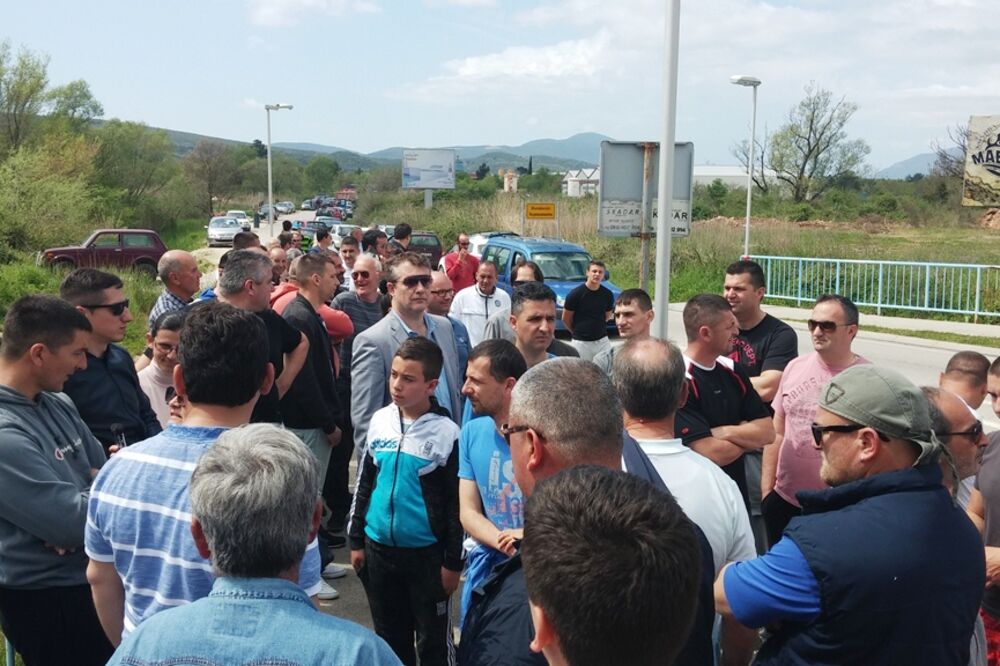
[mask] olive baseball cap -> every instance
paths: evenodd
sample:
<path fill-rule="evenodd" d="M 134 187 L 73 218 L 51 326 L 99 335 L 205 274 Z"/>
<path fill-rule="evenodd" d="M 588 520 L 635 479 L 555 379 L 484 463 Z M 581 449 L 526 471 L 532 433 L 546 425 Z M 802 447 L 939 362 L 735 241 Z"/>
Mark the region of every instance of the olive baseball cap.
<path fill-rule="evenodd" d="M 818 406 L 855 423 L 872 428 L 889 437 L 907 440 L 917 445 L 921 451 L 914 466 L 935 462 L 942 447 L 932 431 L 928 404 L 920 389 L 901 374 L 890 369 L 869 364 L 851 366 L 831 379 L 821 391 Z"/>

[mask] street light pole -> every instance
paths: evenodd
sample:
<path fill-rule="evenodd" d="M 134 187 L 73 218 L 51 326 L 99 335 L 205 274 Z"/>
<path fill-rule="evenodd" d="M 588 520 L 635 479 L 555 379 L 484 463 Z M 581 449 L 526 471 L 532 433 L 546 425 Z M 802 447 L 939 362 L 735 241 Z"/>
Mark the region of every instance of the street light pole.
<path fill-rule="evenodd" d="M 285 109 L 291 110 L 293 106 L 289 104 L 277 103 L 279 104 L 265 104 L 267 119 L 267 167 L 268 189 L 268 211 L 269 233 L 272 238 L 274 237 L 274 231 L 273 227 L 274 219 L 273 187 L 272 172 L 271 124 L 270 119 L 270 112 Z"/>
<path fill-rule="evenodd" d="M 744 241 L 743 258 L 749 258 L 749 249 L 750 227 L 752 196 L 752 175 L 754 167 L 755 153 L 755 130 L 757 103 L 757 89 L 761 82 L 759 78 L 743 75 L 735 75 L 730 78 L 731 83 L 737 85 L 748 86 L 752 88 L 752 116 L 750 140 L 748 155 L 746 214 L 744 234 Z"/>

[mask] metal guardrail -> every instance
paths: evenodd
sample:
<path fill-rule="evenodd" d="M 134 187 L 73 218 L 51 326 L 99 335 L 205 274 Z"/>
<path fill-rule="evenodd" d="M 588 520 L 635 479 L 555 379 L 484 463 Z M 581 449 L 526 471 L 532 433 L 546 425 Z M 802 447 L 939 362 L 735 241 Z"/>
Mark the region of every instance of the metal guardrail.
<path fill-rule="evenodd" d="M 810 302 L 824 293 L 835 293 L 848 297 L 858 306 L 874 307 L 879 315 L 883 308 L 926 312 L 971 315 L 978 321 L 979 316 L 1000 317 L 1000 266 L 990 265 L 893 261 L 880 261 L 770 256 L 754 256 L 750 258 L 761 264 L 767 277 L 767 297 L 794 301 L 799 305 Z"/>

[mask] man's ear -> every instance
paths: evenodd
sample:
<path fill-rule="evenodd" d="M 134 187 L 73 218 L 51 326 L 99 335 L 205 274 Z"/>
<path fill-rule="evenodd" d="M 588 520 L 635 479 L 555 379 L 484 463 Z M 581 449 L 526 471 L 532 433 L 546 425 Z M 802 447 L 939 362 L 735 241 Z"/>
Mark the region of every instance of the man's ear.
<path fill-rule="evenodd" d="M 264 379 L 259 390 L 259 396 L 267 395 L 270 391 L 273 385 L 275 377 L 275 371 L 272 363 L 268 362 Z M 179 365 L 175 367 L 179 367 Z"/>
<path fill-rule="evenodd" d="M 33 366 L 37 367 L 41 367 L 44 362 L 42 355 L 47 348 L 45 344 L 41 343 L 36 343 L 29 347 L 28 356 L 31 361 Z"/>
<path fill-rule="evenodd" d="M 313 515 L 311 519 L 311 523 L 309 537 L 307 543 L 311 543 L 316 536 L 321 525 L 323 513 L 323 502 L 321 499 L 317 499 Z"/>
<path fill-rule="evenodd" d="M 525 454 L 527 471 L 537 478 L 537 471 L 541 469 L 547 462 L 547 457 L 551 456 L 551 452 L 548 451 L 543 440 L 534 429 L 529 429 L 524 434 L 526 446 Z"/>
<path fill-rule="evenodd" d="M 854 443 L 858 448 L 858 460 L 866 464 L 871 462 L 877 458 L 884 443 L 880 438 L 875 430 L 871 428 L 865 428 L 858 432 L 858 436 Z"/>
<path fill-rule="evenodd" d="M 177 395 L 186 395 L 186 388 L 184 380 L 183 373 L 180 363 L 179 363 L 174 366 L 173 373 L 173 381 Z"/>
<path fill-rule="evenodd" d="M 534 603 L 529 601 L 530 612 L 535 635 L 530 644 L 530 649 L 536 653 L 544 653 L 547 658 L 552 651 L 558 647 L 558 638 L 543 609 Z"/>
<path fill-rule="evenodd" d="M 192 517 L 191 526 L 191 532 L 197 549 L 200 556 L 207 560 L 211 560 L 211 553 L 201 524 L 196 517 Z"/>
<path fill-rule="evenodd" d="M 681 390 L 677 407 L 677 411 L 684 407 L 689 397 L 689 386 L 686 377 L 682 384 Z"/>

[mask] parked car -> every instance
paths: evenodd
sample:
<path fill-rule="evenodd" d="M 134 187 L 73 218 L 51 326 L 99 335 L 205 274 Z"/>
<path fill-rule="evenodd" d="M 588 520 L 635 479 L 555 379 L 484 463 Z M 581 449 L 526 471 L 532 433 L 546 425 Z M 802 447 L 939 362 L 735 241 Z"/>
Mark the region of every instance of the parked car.
<path fill-rule="evenodd" d="M 389 239 L 393 238 L 394 234 L 395 225 L 377 225 L 377 228 L 382 231 L 386 234 Z"/>
<path fill-rule="evenodd" d="M 212 218 L 207 226 L 205 226 L 207 238 L 207 245 L 210 247 L 217 245 L 230 246 L 236 234 L 244 230 L 238 219 L 227 216 L 218 216 Z"/>
<path fill-rule="evenodd" d="M 95 231 L 79 246 L 68 246 L 47 249 L 37 254 L 36 264 L 63 270 L 70 270 L 80 267 L 108 267 L 134 270 L 152 278 L 156 278 L 158 261 L 167 249 L 156 232 L 144 229 L 100 229 Z"/>
<path fill-rule="evenodd" d="M 436 233 L 428 231 L 413 231 L 410 238 L 409 250 L 428 256 L 432 266 L 437 265 L 442 256 L 442 247 L 440 239 Z"/>
<path fill-rule="evenodd" d="M 313 199 L 308 199 L 303 201 L 299 208 L 301 210 L 308 210 L 310 211 L 314 209 L 313 203 Z"/>
<path fill-rule="evenodd" d="M 355 229 L 360 228 L 356 225 L 337 223 L 331 226 L 331 232 L 333 236 L 333 245 L 339 250 L 342 240 L 348 236 L 350 236 Z"/>
<path fill-rule="evenodd" d="M 561 320 L 562 309 L 569 291 L 586 281 L 587 268 L 592 257 L 582 246 L 560 240 L 545 238 L 527 238 L 514 235 L 491 236 L 483 249 L 481 260 L 490 260 L 498 266 L 498 286 L 509 293 L 513 291 L 511 284 L 511 271 L 520 259 L 529 260 L 537 263 L 545 278 L 545 284 L 555 292 L 557 299 L 557 330 L 565 330 Z M 616 299 L 622 290 L 610 282 L 610 274 L 607 270 L 603 285 L 611 291 Z M 616 333 L 616 328 L 613 320 L 608 323 L 608 333 Z"/>
<path fill-rule="evenodd" d="M 519 237 L 518 233 L 507 231 L 492 231 L 473 234 L 469 236 L 470 244 L 468 253 L 481 259 L 483 249 L 488 241 L 492 238 L 502 236 L 510 236 Z M 450 254 L 458 251 L 457 242 L 444 254 Z M 444 255 L 438 265 L 438 270 L 445 270 L 444 261 Z"/>
<path fill-rule="evenodd" d="M 251 231 L 251 220 L 245 211 L 239 210 L 231 210 L 226 212 L 225 217 L 233 218 L 237 220 L 242 228 L 243 231 Z"/>
<path fill-rule="evenodd" d="M 260 206 L 257 211 L 262 221 L 267 221 L 269 218 L 269 212 L 270 208 L 269 204 L 264 203 Z M 274 216 L 275 219 L 279 218 L 280 212 L 276 203 L 275 207 Z"/>
<path fill-rule="evenodd" d="M 294 213 L 296 209 L 294 203 L 289 201 L 283 201 L 275 203 L 275 209 L 277 213 L 284 214 L 289 214 Z"/>

